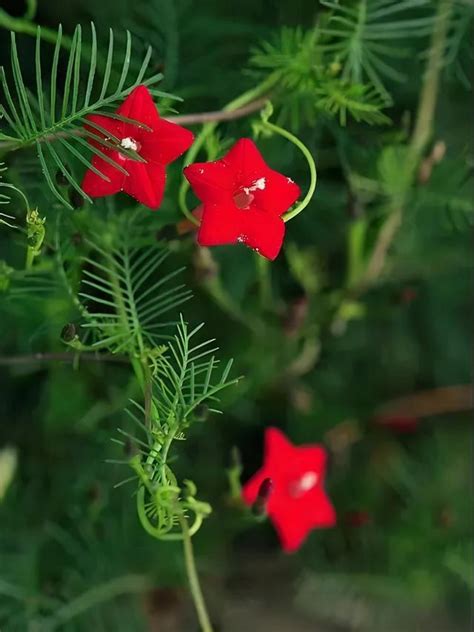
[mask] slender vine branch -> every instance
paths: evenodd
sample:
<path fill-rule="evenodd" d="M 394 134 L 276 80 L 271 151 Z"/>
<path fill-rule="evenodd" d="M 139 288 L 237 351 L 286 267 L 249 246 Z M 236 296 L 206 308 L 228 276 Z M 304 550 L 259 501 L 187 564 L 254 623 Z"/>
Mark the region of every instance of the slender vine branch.
<path fill-rule="evenodd" d="M 244 106 L 234 110 L 222 110 L 198 113 L 194 113 L 172 116 L 165 117 L 168 121 L 181 124 L 182 125 L 188 125 L 210 123 L 215 123 L 233 120 L 244 117 L 247 115 L 259 110 L 263 107 L 268 99 L 268 95 L 263 97 L 258 98 Z"/>
<path fill-rule="evenodd" d="M 447 36 L 453 4 L 453 0 L 440 0 L 437 17 L 435 22 L 428 59 L 427 67 L 419 102 L 416 120 L 411 142 L 411 150 L 415 161 L 419 158 L 431 136 L 432 132 L 439 88 L 440 79 Z"/>
<path fill-rule="evenodd" d="M 409 180 L 412 184 L 415 179 L 419 161 L 423 151 L 432 133 L 438 94 L 442 64 L 453 3 L 453 0 L 440 0 L 429 51 L 427 67 L 420 96 L 417 112 L 415 125 L 409 148 L 409 159 L 406 168 L 410 170 Z M 364 288 L 372 284 L 382 273 L 390 247 L 403 222 L 403 199 L 398 198 L 388 218 L 380 231 L 364 275 L 359 288 Z"/>
<path fill-rule="evenodd" d="M 246 105 L 235 110 L 231 111 L 222 110 L 218 111 L 202 112 L 163 117 L 165 120 L 182 125 L 206 124 L 222 122 L 242 118 L 262 108 L 268 97 L 262 97 L 253 101 Z M 76 130 L 62 131 L 55 133 L 47 134 L 38 139 L 39 142 L 50 142 L 62 138 L 69 138 L 72 136 L 85 136 L 86 132 L 80 128 Z M 4 141 L 0 143 L 0 152 L 13 150 L 21 148 L 15 141 Z"/>
<path fill-rule="evenodd" d="M 198 618 L 202 632 L 212 632 L 212 626 L 203 595 L 196 567 L 192 542 L 187 521 L 185 517 L 181 513 L 180 521 L 183 537 L 183 546 L 186 569 L 190 588 Z"/>
<path fill-rule="evenodd" d="M 61 362 L 74 363 L 78 360 L 85 362 L 94 362 L 129 363 L 129 358 L 124 355 L 104 354 L 83 352 L 79 353 L 59 352 L 39 352 L 30 354 L 6 356 L 0 356 L 0 366 L 15 366 L 39 363 L 54 362 Z"/>
<path fill-rule="evenodd" d="M 390 422 L 390 417 L 397 415 L 408 415 L 421 418 L 444 414 L 471 410 L 474 406 L 474 393 L 472 385 L 464 384 L 440 387 L 433 389 L 425 390 L 392 400 L 386 403 L 376 411 L 378 423 L 382 424 Z"/>

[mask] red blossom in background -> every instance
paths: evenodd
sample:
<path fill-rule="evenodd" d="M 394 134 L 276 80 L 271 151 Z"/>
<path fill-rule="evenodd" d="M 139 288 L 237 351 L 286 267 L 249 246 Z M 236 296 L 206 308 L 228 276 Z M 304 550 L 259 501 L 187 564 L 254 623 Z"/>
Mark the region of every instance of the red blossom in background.
<path fill-rule="evenodd" d="M 203 203 L 203 211 L 202 220 L 198 235 L 198 243 L 203 246 L 211 246 L 240 243 L 244 243 L 264 256 L 272 260 L 276 258 L 281 248 L 285 232 L 285 224 L 281 217 L 294 203 L 300 195 L 300 188 L 289 178 L 271 169 L 266 163 L 252 140 L 245 138 L 239 140 L 222 159 L 213 162 L 192 164 L 183 170 L 196 195 Z"/>
<path fill-rule="evenodd" d="M 352 528 L 360 528 L 372 524 L 372 517 L 367 511 L 363 510 L 356 511 L 352 511 L 345 513 L 344 520 L 347 525 Z"/>
<path fill-rule="evenodd" d="M 123 191 L 144 205 L 154 209 L 158 208 L 162 201 L 166 178 L 165 166 L 173 161 L 186 151 L 192 143 L 194 136 L 189 130 L 161 118 L 148 89 L 142 85 L 135 88 L 119 108 L 116 113 L 124 117 L 138 121 L 147 126 L 151 130 L 102 115 L 89 115 L 88 120 L 106 130 L 119 139 L 122 148 L 136 151 L 147 162 L 141 162 L 123 155 L 119 149 L 107 148 L 91 138 L 90 143 L 98 148 L 106 155 L 125 168 L 129 175 L 126 175 L 97 155 L 93 156 L 92 165 L 109 179 L 106 180 L 90 169 L 86 172 L 82 185 L 83 191 L 91 197 L 102 197 Z M 105 138 L 96 128 L 85 126 L 88 130 L 100 138 Z"/>
<path fill-rule="evenodd" d="M 326 463 L 326 451 L 322 446 L 314 444 L 297 447 L 291 444 L 282 432 L 275 428 L 268 428 L 265 434 L 264 465 L 243 487 L 243 499 L 247 505 L 253 506 L 257 500 L 262 483 L 269 478 L 272 483 L 272 491 L 266 503 L 266 512 L 277 530 L 284 550 L 290 553 L 299 548 L 311 530 L 317 528 L 334 526 L 336 522 L 335 511 L 324 490 L 324 482 Z"/>
<path fill-rule="evenodd" d="M 384 414 L 376 417 L 374 421 L 376 423 L 384 426 L 396 433 L 408 434 L 415 433 L 418 429 L 420 420 L 416 417 L 412 415 L 402 414 Z"/>

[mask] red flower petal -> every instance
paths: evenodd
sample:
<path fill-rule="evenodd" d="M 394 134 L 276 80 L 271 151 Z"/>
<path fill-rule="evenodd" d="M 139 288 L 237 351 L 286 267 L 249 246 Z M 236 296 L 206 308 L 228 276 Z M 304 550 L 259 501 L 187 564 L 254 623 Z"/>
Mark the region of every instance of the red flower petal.
<path fill-rule="evenodd" d="M 242 214 L 242 228 L 240 240 L 270 260 L 274 260 L 280 252 L 283 242 L 285 231 L 285 225 L 283 221 L 280 217 L 259 210 L 249 211 L 240 211 Z"/>
<path fill-rule="evenodd" d="M 300 194 L 300 188 L 291 179 L 269 168 L 252 139 L 244 138 L 238 141 L 222 160 L 237 174 L 238 181 L 245 186 L 250 187 L 254 186 L 252 193 L 255 199 L 255 203 L 259 208 L 280 215 L 286 211 L 298 198 Z"/>
<path fill-rule="evenodd" d="M 284 433 L 279 429 L 275 427 L 268 427 L 265 432 L 265 460 L 270 463 L 275 467 L 281 467 L 285 470 L 285 461 L 293 456 L 295 446 L 289 441 Z"/>
<path fill-rule="evenodd" d="M 311 515 L 311 520 L 313 528 L 326 528 L 335 526 L 337 522 L 337 518 L 335 510 L 332 504 L 323 490 L 320 487 L 315 493 L 313 498 L 314 510 Z"/>
<path fill-rule="evenodd" d="M 123 190 L 142 204 L 152 209 L 157 209 L 161 203 L 164 192 L 166 178 L 166 174 L 164 166 L 157 163 L 145 163 L 129 160 L 126 164 L 126 168 L 129 173 L 129 177 L 126 177 L 123 184 Z"/>
<path fill-rule="evenodd" d="M 300 196 L 300 187 L 290 179 L 276 171 L 267 168 L 265 179 L 265 189 L 257 189 L 254 191 L 255 203 L 262 209 L 280 216 L 292 206 Z"/>
<path fill-rule="evenodd" d="M 90 169 L 85 174 L 82 184 L 82 188 L 85 193 L 91 197 L 100 197 L 117 193 L 122 190 L 124 180 L 127 176 L 121 172 L 115 167 L 104 160 L 100 156 L 95 155 L 92 160 L 92 165 L 102 173 L 109 178 L 106 180 Z M 117 160 L 118 153 L 103 149 L 104 153 L 112 157 Z"/>
<path fill-rule="evenodd" d="M 204 204 L 202 220 L 199 230 L 197 240 L 201 246 L 211 246 L 237 243 L 239 237 L 241 233 L 241 213 L 230 201 L 225 206 L 222 204 Z"/>
<path fill-rule="evenodd" d="M 234 191 L 238 185 L 234 172 L 228 168 L 223 160 L 213 161 L 215 162 L 201 163 L 195 163 L 184 168 L 184 174 L 190 183 L 196 196 L 201 200 L 205 202 L 216 203 L 221 202 L 226 203 L 231 201 Z"/>
<path fill-rule="evenodd" d="M 269 168 L 254 142 L 248 138 L 242 138 L 236 142 L 226 155 L 222 159 L 235 174 L 240 181 L 244 181 L 245 185 L 266 175 L 266 172 Z"/>
<path fill-rule="evenodd" d="M 279 536 L 283 550 L 288 553 L 294 552 L 301 547 L 308 536 L 312 526 L 305 520 L 298 519 L 298 520 L 293 519 L 288 513 L 279 512 L 270 516 Z"/>
<path fill-rule="evenodd" d="M 184 152 L 192 144 L 193 134 L 184 128 L 161 119 L 148 89 L 142 85 L 134 89 L 117 111 L 121 115 L 147 125 L 148 130 L 132 123 L 125 123 L 102 115 L 91 115 L 87 120 L 103 128 L 103 132 L 96 130 L 91 124 L 84 127 L 98 137 L 105 137 L 108 132 L 119 140 L 126 147 L 134 147 L 146 162 L 137 161 L 120 154 L 120 147 L 115 150 L 105 148 L 93 138 L 88 138 L 91 144 L 124 166 L 129 175 L 125 175 L 98 156 L 93 157 L 92 165 L 110 177 L 111 182 L 107 182 L 91 170 L 86 173 L 83 182 L 83 190 L 92 197 L 98 197 L 113 194 L 123 190 L 145 205 L 154 209 L 158 207 L 162 201 L 166 177 L 164 166 Z"/>
<path fill-rule="evenodd" d="M 133 90 L 117 111 L 117 114 L 137 121 L 144 124 L 153 130 L 159 125 L 159 116 L 157 108 L 147 87 L 142 84 Z M 128 135 L 129 130 L 132 136 L 134 132 L 147 133 L 146 129 L 130 124 L 126 124 L 125 133 Z"/>
<path fill-rule="evenodd" d="M 245 138 L 239 140 L 222 159 L 207 163 L 196 163 L 185 168 L 184 173 L 198 198 L 204 202 L 204 211 L 201 229 L 198 236 L 198 244 L 209 246 L 242 242 L 269 259 L 274 260 L 281 249 L 285 232 L 284 222 L 280 217 L 296 200 L 300 193 L 299 187 L 288 178 L 269 168 L 252 140 Z"/>
<path fill-rule="evenodd" d="M 155 134 L 151 135 L 145 133 L 142 137 L 142 148 L 140 153 L 146 160 L 151 161 L 158 162 L 164 165 L 171 163 L 184 153 L 191 145 L 194 139 L 194 135 L 190 130 L 173 123 L 160 118 L 154 128 Z"/>
<path fill-rule="evenodd" d="M 270 427 L 266 432 L 265 445 L 264 465 L 244 486 L 242 492 L 243 499 L 249 506 L 255 503 L 262 482 L 267 478 L 272 480 L 272 493 L 269 498 L 266 507 L 268 515 L 276 527 L 284 550 L 289 552 L 297 549 L 303 542 L 310 531 L 315 528 L 333 526 L 336 521 L 336 513 L 323 488 L 326 459 L 326 452 L 321 446 L 309 445 L 298 447 L 292 445 L 280 430 Z"/>
<path fill-rule="evenodd" d="M 221 204 L 205 204 L 201 225 L 198 235 L 198 243 L 203 246 L 211 246 L 240 243 L 244 243 L 266 257 L 272 260 L 276 258 L 282 246 L 285 230 L 284 222 L 278 217 L 259 210 L 245 210 L 237 209 L 233 203 L 229 202 Z"/>

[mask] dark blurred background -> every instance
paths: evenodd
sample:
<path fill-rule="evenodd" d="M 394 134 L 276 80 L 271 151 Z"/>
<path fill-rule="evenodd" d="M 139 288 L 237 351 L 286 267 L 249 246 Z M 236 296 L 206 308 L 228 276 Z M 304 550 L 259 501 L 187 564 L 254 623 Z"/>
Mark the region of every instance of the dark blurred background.
<path fill-rule="evenodd" d="M 185 278 L 196 296 L 183 311 L 191 321 L 205 320 L 208 334 L 217 338 L 223 357 L 235 357 L 236 371 L 246 378 L 223 398 L 224 416 L 211 416 L 182 446 L 176 468 L 194 479 L 215 510 L 194 541 L 217 630 L 307 631 L 328 632 L 425 630 L 444 632 L 468 630 L 472 583 L 472 518 L 471 461 L 472 411 L 470 353 L 472 318 L 472 66 L 468 41 L 473 22 L 469 3 L 455 3 L 461 17 L 450 32 L 455 48 L 443 67 L 433 142 L 442 142 L 446 151 L 425 182 L 421 177 L 378 282 L 353 295 L 348 288 L 348 234 L 363 214 L 382 214 L 385 202 L 358 193 L 361 176 L 377 180 L 383 149 L 403 140 L 417 106 L 431 30 L 414 37 L 410 20 L 434 13 L 437 3 L 406 2 L 407 37 L 395 41 L 400 56 L 390 53 L 390 63 L 401 76 L 385 79 L 392 98 L 386 113 L 394 124 L 383 126 L 349 120 L 345 127 L 326 116 L 292 118 L 291 108 L 278 110 L 279 120 L 300 136 L 315 155 L 319 179 L 316 196 L 304 213 L 288 225 L 285 251 L 271 267 L 270 292 L 262 301 L 253 255 L 243 248 L 216 248 L 209 259 L 194 248 L 192 237 L 168 237 L 176 266 L 186 264 Z M 63 350 L 59 332 L 71 316 L 66 298 L 16 302 L 0 300 L 0 631 L 32 630 L 196 630 L 186 593 L 180 546 L 155 542 L 142 531 L 137 519 L 130 487 L 112 488 L 123 476 L 120 468 L 103 462 L 119 453 L 109 439 L 124 419 L 124 400 L 132 378 L 126 365 L 10 362 L 12 356 Z M 36 22 L 54 30 L 60 21 L 66 33 L 93 20 L 103 37 L 110 26 L 119 34 L 128 27 L 138 39 L 138 50 L 154 45 L 153 64 L 165 74 L 161 87 L 182 97 L 179 113 L 215 110 L 253 85 L 265 70 L 250 61 L 252 49 L 276 38 L 281 28 L 310 30 L 330 8 L 312 0 L 222 2 L 218 0 L 68 0 L 39 1 Z M 270 524 L 249 525 L 228 501 L 227 470 L 233 445 L 241 450 L 245 480 L 261 463 L 263 431 L 268 424 L 282 428 L 294 443 L 323 442 L 331 454 L 327 488 L 339 515 L 337 528 L 313 532 L 298 554 L 284 556 Z M 305 187 L 307 171 L 296 150 L 275 136 L 259 143 L 267 161 Z M 175 200 L 180 177 L 177 165 L 171 172 L 162 216 L 153 219 L 157 228 L 180 220 Z M 253 133 L 247 118 L 218 127 L 219 143 Z M 26 82 L 33 77 L 34 38 L 26 34 L 18 38 Z M 15 261 L 15 246 L 8 231 L 0 230 L 0 260 Z M 23 0 L 0 1 L 0 9 L 15 17 L 25 13 Z M 5 27 L 0 32 L 0 62 L 8 63 L 10 38 Z M 61 607 L 67 609 L 63 624 L 47 616 Z M 2 488 L 14 456 L 17 465 L 7 490 Z M 50 220 L 55 210 L 45 198 L 41 210 Z M 66 608 L 79 600 L 77 616 Z M 36 166 L 33 152 L 27 165 Z"/>

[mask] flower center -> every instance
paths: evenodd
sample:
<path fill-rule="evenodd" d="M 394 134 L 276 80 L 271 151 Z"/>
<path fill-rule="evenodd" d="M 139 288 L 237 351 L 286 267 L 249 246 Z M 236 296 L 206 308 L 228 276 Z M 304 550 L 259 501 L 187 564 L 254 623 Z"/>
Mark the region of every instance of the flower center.
<path fill-rule="evenodd" d="M 319 477 L 317 473 L 313 471 L 308 471 L 302 475 L 299 479 L 290 483 L 289 487 L 289 491 L 290 495 L 294 498 L 298 498 L 302 496 L 308 492 L 316 486 L 319 480 Z"/>
<path fill-rule="evenodd" d="M 131 137 L 125 137 L 120 141 L 120 146 L 128 150 L 132 150 L 136 152 L 139 152 L 141 148 L 141 144 L 138 141 Z M 124 155 L 119 153 L 119 159 L 124 161 L 130 158 Z"/>
<path fill-rule="evenodd" d="M 247 192 L 249 191 L 241 188 L 233 197 L 234 203 L 240 210 L 248 209 L 255 197 L 251 194 Z"/>
<path fill-rule="evenodd" d="M 253 182 L 249 187 L 242 187 L 237 190 L 233 197 L 234 202 L 237 207 L 242 210 L 249 208 L 254 199 L 253 192 L 260 190 L 264 190 L 266 186 L 266 180 L 263 176 Z"/>

